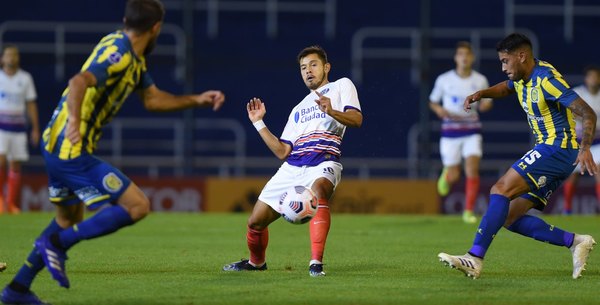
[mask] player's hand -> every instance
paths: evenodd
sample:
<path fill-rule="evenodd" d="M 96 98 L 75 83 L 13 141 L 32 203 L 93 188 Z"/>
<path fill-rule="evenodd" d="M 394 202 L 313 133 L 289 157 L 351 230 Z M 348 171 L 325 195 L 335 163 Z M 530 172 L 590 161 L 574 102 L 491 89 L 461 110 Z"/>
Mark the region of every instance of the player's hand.
<path fill-rule="evenodd" d="M 580 175 L 584 175 L 586 171 L 586 169 L 590 176 L 592 176 L 598 173 L 598 167 L 594 161 L 593 158 L 592 153 L 591 153 L 589 148 L 581 148 L 579 151 L 577 158 L 575 161 L 574 165 L 580 164 Z"/>
<path fill-rule="evenodd" d="M 247 104 L 247 108 L 248 116 L 251 122 L 253 123 L 258 121 L 262 119 L 266 113 L 266 108 L 264 104 L 260 99 L 261 98 L 254 98 L 250 99 L 250 100 Z"/>
<path fill-rule="evenodd" d="M 481 93 L 478 91 L 473 94 L 468 96 L 467 97 L 464 102 L 463 107 L 463 108 L 465 111 L 466 112 L 470 112 L 471 107 L 471 103 L 473 103 L 479 101 L 482 97 L 481 98 Z"/>
<path fill-rule="evenodd" d="M 81 141 L 81 136 L 79 128 L 80 128 L 80 121 L 76 119 L 73 119 L 69 118 L 67 122 L 66 133 L 67 138 L 68 138 L 71 143 L 71 144 L 75 144 Z"/>
<path fill-rule="evenodd" d="M 215 90 L 209 90 L 207 91 L 202 93 L 202 94 L 195 96 L 197 102 L 199 106 L 205 106 L 212 105 L 213 112 L 219 110 L 222 106 L 225 100 L 225 96 L 221 91 Z"/>
<path fill-rule="evenodd" d="M 39 143 L 40 138 L 40 134 L 38 129 L 32 129 L 30 135 L 30 142 L 33 147 L 37 147 Z"/>
<path fill-rule="evenodd" d="M 327 114 L 331 114 L 330 113 L 333 109 L 331 105 L 331 101 L 328 97 L 323 95 L 317 91 L 315 89 L 314 93 L 315 92 L 319 98 L 314 101 L 319 105 L 319 109 L 323 112 Z"/>

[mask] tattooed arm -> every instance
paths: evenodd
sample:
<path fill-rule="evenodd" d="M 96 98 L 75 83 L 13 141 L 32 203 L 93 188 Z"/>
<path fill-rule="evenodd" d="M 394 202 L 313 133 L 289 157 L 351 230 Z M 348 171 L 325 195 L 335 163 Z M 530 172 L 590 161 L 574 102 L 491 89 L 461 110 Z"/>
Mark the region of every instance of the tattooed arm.
<path fill-rule="evenodd" d="M 596 123 L 596 115 L 590 106 L 585 101 L 578 97 L 578 98 L 571 103 L 568 108 L 576 115 L 582 119 L 583 130 L 581 143 L 580 144 L 580 150 L 577 158 L 574 164 L 581 163 L 581 175 L 587 170 L 590 175 L 597 173 L 597 167 L 589 150 L 595 135 Z"/>

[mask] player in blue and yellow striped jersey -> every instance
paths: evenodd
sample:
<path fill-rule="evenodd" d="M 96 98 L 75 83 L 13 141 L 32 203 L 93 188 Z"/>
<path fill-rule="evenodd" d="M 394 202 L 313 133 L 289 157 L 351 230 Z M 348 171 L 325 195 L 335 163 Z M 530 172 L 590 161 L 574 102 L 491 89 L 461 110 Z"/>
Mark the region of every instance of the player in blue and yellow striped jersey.
<path fill-rule="evenodd" d="M 49 189 L 50 199 L 57 207 L 57 216 L 36 240 L 34 249 L 11 283 L 2 291 L 1 300 L 7 304 L 44 304 L 29 289 L 35 276 L 45 265 L 59 285 L 68 288 L 70 284 L 65 272 L 66 251 L 80 241 L 106 235 L 140 220 L 149 213 L 149 201 L 142 191 L 121 172 L 93 155 L 97 143 L 101 136 L 101 128 L 112 120 L 130 94 L 135 91 L 139 92 L 146 109 L 153 111 L 177 110 L 197 106 L 212 106 L 213 110 L 218 110 L 224 101 L 224 95 L 219 91 L 209 91 L 196 95 L 176 96 L 161 90 L 155 86 L 147 70 L 145 57 L 153 48 L 161 29 L 164 12 L 163 4 L 157 0 L 129 0 L 126 5 L 123 30 L 117 31 L 102 38 L 78 74 L 71 78 L 43 135 L 42 150 L 49 178 Z M 84 204 L 89 207 L 111 204 L 83 222 Z"/>
<path fill-rule="evenodd" d="M 522 34 L 514 33 L 499 41 L 497 48 L 503 71 L 507 74 L 509 79 L 490 88 L 476 92 L 465 99 L 464 107 L 467 112 L 470 108 L 470 104 L 483 98 L 501 98 L 515 93 L 525 113 L 537 144 L 510 168 L 491 189 L 489 207 L 480 223 L 472 246 L 466 255 L 456 256 L 441 253 L 437 256 L 443 262 L 474 278 L 478 278 L 482 269 L 483 259 L 494 237 L 502 226 L 513 232 L 555 245 L 567 247 L 571 250 L 573 259 L 573 278 L 578 278 L 584 269 L 588 256 L 595 242 L 591 236 L 571 233 L 548 224 L 538 217 L 525 214 L 532 208 L 543 209 L 548 198 L 571 173 L 576 164 L 581 164 L 582 174 L 586 171 L 591 175 L 596 174 L 597 170 L 590 149 L 594 137 L 596 118 L 594 111 L 573 91 L 554 67 L 548 63 L 534 58 L 530 40 Z M 584 132 L 580 144 L 576 141 L 574 114 L 582 118 Z"/>

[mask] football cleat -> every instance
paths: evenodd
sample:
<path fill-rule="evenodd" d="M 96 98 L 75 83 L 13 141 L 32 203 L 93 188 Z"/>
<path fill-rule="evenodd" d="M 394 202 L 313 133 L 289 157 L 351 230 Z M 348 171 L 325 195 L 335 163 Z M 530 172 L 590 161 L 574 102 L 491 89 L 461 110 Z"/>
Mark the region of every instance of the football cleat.
<path fill-rule="evenodd" d="M 254 266 L 246 259 L 241 259 L 240 261 L 229 264 L 223 266 L 223 271 L 262 271 L 267 270 L 267 264 L 265 263 L 263 264 L 259 267 Z"/>
<path fill-rule="evenodd" d="M 309 265 L 309 275 L 312 277 L 319 277 L 324 276 L 326 275 L 324 271 L 323 270 L 323 264 L 319 264 L 315 263 Z"/>
<path fill-rule="evenodd" d="M 51 305 L 48 303 L 46 303 L 40 300 L 34 293 L 30 291 L 26 293 L 22 293 L 15 291 L 7 286 L 2 290 L 0 297 L 0 301 L 4 304 L 20 304 L 43 305 Z"/>
<path fill-rule="evenodd" d="M 465 210 L 463 213 L 462 217 L 463 221 L 464 222 L 468 224 L 473 224 L 477 223 L 477 218 L 472 211 Z"/>
<path fill-rule="evenodd" d="M 52 276 L 62 287 L 69 288 L 70 284 L 66 274 L 65 262 L 68 258 L 65 251 L 61 249 L 56 248 L 50 241 L 49 236 L 45 235 L 37 239 L 34 244 L 39 253 L 43 259 L 45 265 Z"/>
<path fill-rule="evenodd" d="M 447 169 L 445 166 L 444 168 L 438 179 L 437 183 L 437 187 L 439 195 L 443 197 L 447 196 L 450 190 L 450 186 L 447 180 L 446 181 Z"/>
<path fill-rule="evenodd" d="M 586 264 L 590 253 L 596 243 L 592 236 L 588 235 L 581 235 L 575 234 L 572 246 L 569 249 L 571 250 L 573 259 L 573 271 L 572 275 L 573 279 L 581 278 L 581 274 L 585 269 Z"/>
<path fill-rule="evenodd" d="M 480 277 L 481 269 L 482 271 L 483 259 L 473 256 L 468 253 L 464 255 L 460 256 L 455 256 L 444 253 L 439 253 L 438 256 L 439 260 L 445 264 L 445 265 L 458 270 L 462 272 L 467 276 L 476 279 Z"/>

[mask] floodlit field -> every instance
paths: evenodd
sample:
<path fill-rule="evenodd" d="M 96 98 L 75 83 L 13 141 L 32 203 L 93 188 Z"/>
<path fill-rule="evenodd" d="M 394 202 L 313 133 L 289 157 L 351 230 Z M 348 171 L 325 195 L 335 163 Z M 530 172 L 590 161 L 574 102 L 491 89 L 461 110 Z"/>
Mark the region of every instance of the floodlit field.
<path fill-rule="evenodd" d="M 72 288 L 68 290 L 59 287 L 44 269 L 32 287 L 42 300 L 58 304 L 356 304 L 597 304 L 600 284 L 600 251 L 593 252 L 583 278 L 576 280 L 571 279 L 571 251 L 521 237 L 503 229 L 497 237 L 486 259 L 482 278 L 473 280 L 437 262 L 437 252 L 464 253 L 470 245 L 476 227 L 463 224 L 458 217 L 394 215 L 334 215 L 325 259 L 327 276 L 323 278 L 312 278 L 307 274 L 310 251 L 307 225 L 292 225 L 279 220 L 270 227 L 270 245 L 267 253 L 268 271 L 235 273 L 221 271 L 222 265 L 248 256 L 245 238 L 247 214 L 151 214 L 146 220 L 107 237 L 82 242 L 70 251 L 67 269 Z M 0 216 L 0 261 L 8 262 L 8 269 L 0 275 L 0 286 L 9 282 L 30 250 L 34 238 L 51 218 L 51 214 L 24 214 L 17 216 Z M 545 218 L 560 227 L 593 234 L 600 243 L 600 217 L 571 216 Z"/>

